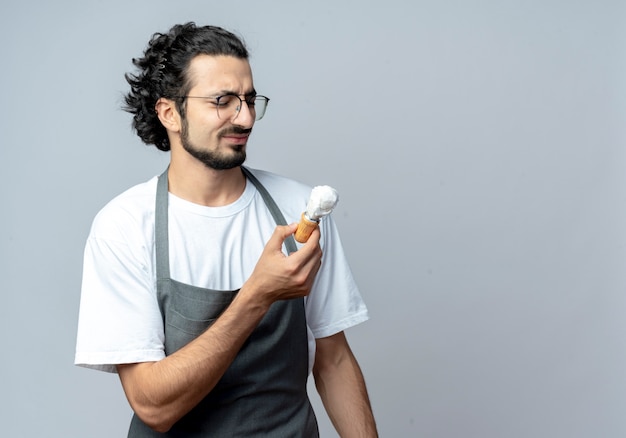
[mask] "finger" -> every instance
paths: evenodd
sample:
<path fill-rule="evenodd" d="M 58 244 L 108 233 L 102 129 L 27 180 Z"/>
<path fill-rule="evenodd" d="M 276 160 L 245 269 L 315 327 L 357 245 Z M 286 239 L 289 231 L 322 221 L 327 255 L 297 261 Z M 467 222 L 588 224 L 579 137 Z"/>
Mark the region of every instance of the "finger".
<path fill-rule="evenodd" d="M 313 266 L 318 264 L 322 256 L 322 252 L 321 248 L 319 244 L 320 234 L 319 230 L 315 229 L 309 238 L 301 247 L 296 253 L 291 254 L 291 257 L 295 257 L 300 260 L 304 267 L 306 265 Z"/>
<path fill-rule="evenodd" d="M 312 232 L 308 239 L 304 243 L 302 248 L 313 248 L 318 247 L 321 234 L 320 233 L 319 227 L 316 227 Z"/>
<path fill-rule="evenodd" d="M 282 247 L 283 243 L 286 238 L 294 233 L 296 228 L 297 228 L 297 224 L 291 224 L 289 225 L 280 225 L 276 227 L 272 235 L 266 244 L 266 248 L 277 251 L 282 251 Z"/>

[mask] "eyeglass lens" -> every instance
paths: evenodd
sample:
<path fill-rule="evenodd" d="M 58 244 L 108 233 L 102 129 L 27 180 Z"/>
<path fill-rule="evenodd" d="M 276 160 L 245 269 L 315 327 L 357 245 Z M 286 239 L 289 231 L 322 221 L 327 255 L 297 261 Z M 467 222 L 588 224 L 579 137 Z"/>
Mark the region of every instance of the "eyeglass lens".
<path fill-rule="evenodd" d="M 224 95 L 217 98 L 217 113 L 219 118 L 223 120 L 232 120 L 236 119 L 244 104 L 241 98 L 236 95 Z M 268 100 L 265 96 L 252 96 L 245 99 L 249 110 L 257 121 L 261 119 L 264 116 Z"/>

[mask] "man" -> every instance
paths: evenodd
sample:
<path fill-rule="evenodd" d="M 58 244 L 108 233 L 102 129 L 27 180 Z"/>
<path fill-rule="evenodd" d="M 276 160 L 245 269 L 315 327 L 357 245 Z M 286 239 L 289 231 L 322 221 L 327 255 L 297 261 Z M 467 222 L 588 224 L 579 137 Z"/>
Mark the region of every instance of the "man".
<path fill-rule="evenodd" d="M 307 242 L 297 247 L 292 237 L 311 188 L 271 173 L 244 168 L 247 141 L 255 121 L 263 117 L 269 99 L 256 93 L 245 46 L 235 35 L 220 28 L 189 23 L 153 36 L 142 58 L 132 60 L 140 72 L 126 77 L 132 89 L 126 97 L 126 110 L 134 114 L 133 126 L 143 141 L 171 154 L 170 165 L 163 175 L 127 190 L 104 207 L 95 218 L 86 246 L 75 364 L 117 373 L 134 414 L 128 437 L 318 436 L 317 423 L 306 393 L 306 379 L 311 369 L 326 410 L 341 436 L 376 437 L 376 428 L 361 371 L 342 331 L 367 319 L 367 311 L 349 270 L 332 217 L 326 217 Z"/>

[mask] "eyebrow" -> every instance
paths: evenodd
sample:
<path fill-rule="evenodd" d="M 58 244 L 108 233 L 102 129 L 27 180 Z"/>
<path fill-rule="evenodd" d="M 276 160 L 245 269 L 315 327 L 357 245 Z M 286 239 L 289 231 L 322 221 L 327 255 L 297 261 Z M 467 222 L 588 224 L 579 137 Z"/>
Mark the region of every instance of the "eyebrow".
<path fill-rule="evenodd" d="M 228 90 L 224 89 L 220 91 L 212 95 L 212 96 L 217 97 L 223 95 L 235 95 L 239 96 L 240 94 L 232 90 Z M 248 97 L 257 95 L 257 91 L 253 88 L 252 90 L 242 94 L 244 95 L 242 96 Z"/>

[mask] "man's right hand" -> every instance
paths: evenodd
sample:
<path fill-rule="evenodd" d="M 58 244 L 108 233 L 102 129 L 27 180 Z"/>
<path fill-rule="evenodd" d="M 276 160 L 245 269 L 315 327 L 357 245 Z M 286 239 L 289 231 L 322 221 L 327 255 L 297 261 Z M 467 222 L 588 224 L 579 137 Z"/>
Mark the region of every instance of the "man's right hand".
<path fill-rule="evenodd" d="M 319 242 L 320 236 L 319 229 L 314 230 L 307 242 L 296 252 L 286 256 L 282 250 L 284 240 L 295 232 L 297 228 L 296 224 L 277 226 L 273 234 L 267 243 L 250 277 L 242 287 L 239 294 L 254 294 L 260 302 L 269 307 L 274 301 L 302 297 L 308 295 L 321 265 L 322 253 Z"/>

